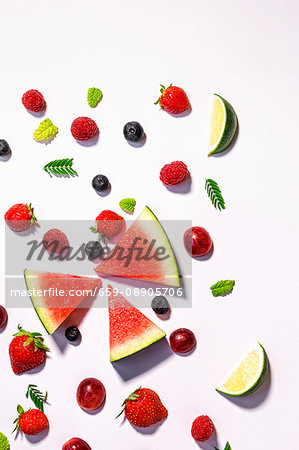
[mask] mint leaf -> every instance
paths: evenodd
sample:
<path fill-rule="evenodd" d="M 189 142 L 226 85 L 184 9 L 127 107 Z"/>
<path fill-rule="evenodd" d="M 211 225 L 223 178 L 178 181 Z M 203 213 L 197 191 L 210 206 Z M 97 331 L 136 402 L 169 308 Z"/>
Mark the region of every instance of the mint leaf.
<path fill-rule="evenodd" d="M 58 127 L 54 126 L 50 119 L 47 118 L 41 122 L 38 128 L 34 131 L 33 136 L 36 141 L 45 141 L 45 140 L 53 138 L 58 132 Z"/>
<path fill-rule="evenodd" d="M 102 91 L 97 88 L 93 87 L 88 89 L 87 99 L 89 106 L 93 108 L 97 106 L 97 105 L 101 100 L 103 96 Z"/>
<path fill-rule="evenodd" d="M 133 212 L 136 204 L 136 200 L 133 198 L 124 198 L 126 199 L 122 199 L 119 203 L 119 206 L 126 212 L 131 213 Z"/>
<path fill-rule="evenodd" d="M 8 450 L 10 449 L 10 445 L 9 442 L 7 438 L 4 434 L 0 432 L 0 450 Z"/>
<path fill-rule="evenodd" d="M 214 297 L 221 296 L 225 295 L 232 291 L 233 287 L 234 287 L 235 281 L 233 280 L 223 280 L 219 281 L 210 287 L 211 290 Z M 224 450 L 228 450 L 230 449 L 226 449 Z"/>

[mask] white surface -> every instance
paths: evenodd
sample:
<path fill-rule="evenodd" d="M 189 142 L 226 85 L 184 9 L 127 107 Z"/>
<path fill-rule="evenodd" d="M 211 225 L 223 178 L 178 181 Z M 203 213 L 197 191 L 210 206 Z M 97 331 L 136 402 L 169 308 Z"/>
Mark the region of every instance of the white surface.
<path fill-rule="evenodd" d="M 298 386 L 298 302 L 296 237 L 298 201 L 295 197 L 298 174 L 298 66 L 297 55 L 299 6 L 297 1 L 194 1 L 81 1 L 29 0 L 1 1 L 0 5 L 1 19 L 1 108 L 0 135 L 10 143 L 13 152 L 10 161 L 0 163 L 1 197 L 1 216 L 14 202 L 32 202 L 39 219 L 90 219 L 106 208 L 118 210 L 118 201 L 127 195 L 137 198 L 136 214 L 147 203 L 161 219 L 192 218 L 194 225 L 206 226 L 214 240 L 215 249 L 211 260 L 193 262 L 193 310 L 174 310 L 169 321 L 161 324 L 168 333 L 182 325 L 196 332 L 198 343 L 196 351 L 187 358 L 173 355 L 154 365 L 169 354 L 166 345 L 160 343 L 138 356 L 128 369 L 133 378 L 124 381 L 108 360 L 108 319 L 106 310 L 98 309 L 88 312 L 81 326 L 83 341 L 79 347 L 67 345 L 61 350 L 55 337 L 47 337 L 46 342 L 53 350 L 45 368 L 38 373 L 17 377 L 11 372 L 7 351 L 11 336 L 20 321 L 25 328 L 44 331 L 33 310 L 10 310 L 8 328 L 0 335 L 1 381 L 0 430 L 10 434 L 18 403 L 29 406 L 24 394 L 29 381 L 49 391 L 50 406 L 45 408 L 51 424 L 49 434 L 42 439 L 17 438 L 11 449 L 60 449 L 64 441 L 76 435 L 86 439 L 94 450 L 113 449 L 133 450 L 199 448 L 190 436 L 191 422 L 199 414 L 208 414 L 216 424 L 219 449 L 229 440 L 234 450 L 296 449 Z M 271 378 L 260 392 L 241 401 L 222 398 L 214 389 L 248 346 L 258 338 L 265 346 L 271 362 Z M 136 432 L 130 425 L 114 419 L 125 396 L 140 385 L 156 389 L 169 411 L 169 418 L 152 434 Z M 212 92 L 217 92 L 232 103 L 239 117 L 240 129 L 237 141 L 230 153 L 218 158 L 206 158 Z M 22 93 L 31 88 L 39 89 L 45 96 L 48 107 L 46 115 L 60 128 L 57 138 L 48 146 L 34 142 L 31 134 L 41 120 L 26 112 L 21 103 Z M 96 415 L 85 414 L 76 404 L 75 394 L 78 383 L 87 376 L 99 377 L 106 386 L 107 400 L 104 409 Z M 184 87 L 192 104 L 192 114 L 183 118 L 171 117 L 154 105 L 161 83 L 171 83 Z M 184 160 L 192 174 L 192 191 L 186 194 L 175 194 L 164 188 L 157 176 L 162 165 L 176 159 Z M 69 131 L 72 119 L 84 114 L 97 120 L 101 133 L 97 146 L 83 148 L 74 141 Z M 50 159 L 73 156 L 80 178 L 69 180 L 49 178 L 41 169 Z M 122 126 L 129 120 L 139 120 L 147 133 L 147 144 L 139 150 L 129 146 L 122 137 Z M 214 210 L 204 190 L 204 177 L 211 177 L 218 181 L 227 204 L 227 210 L 221 213 Z M 236 285 L 232 295 L 224 299 L 212 299 L 208 286 L 221 278 L 236 278 Z M 111 181 L 112 189 L 110 196 L 99 198 L 89 184 L 96 173 L 105 173 Z M 104 93 L 102 103 L 93 111 L 85 100 L 87 90 L 93 84 Z M 209 441 L 199 447 L 212 450 L 215 441 Z M 147 310 L 149 317 L 160 323 L 152 311 Z M 4 260 L 0 264 L 3 284 Z M 4 239 L 4 228 L 1 222 L 2 246 Z"/>

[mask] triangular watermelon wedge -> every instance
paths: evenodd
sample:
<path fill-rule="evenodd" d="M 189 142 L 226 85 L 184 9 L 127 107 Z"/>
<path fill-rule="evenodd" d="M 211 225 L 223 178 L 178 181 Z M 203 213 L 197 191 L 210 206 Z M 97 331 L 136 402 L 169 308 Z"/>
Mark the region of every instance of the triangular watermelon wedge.
<path fill-rule="evenodd" d="M 143 211 L 120 239 L 116 245 L 100 264 L 94 269 L 98 274 L 102 274 L 139 280 L 170 286 L 179 287 L 180 285 L 178 269 L 171 245 L 165 232 L 162 226 L 157 218 L 149 208 L 145 207 Z M 132 256 L 128 265 L 128 258 L 126 258 L 134 245 L 136 241 L 135 250 L 131 252 Z M 159 248 L 165 250 L 164 255 L 153 256 L 159 252 Z M 138 256 L 138 252 L 136 246 L 142 249 L 141 257 Z"/>
<path fill-rule="evenodd" d="M 166 333 L 156 325 L 129 302 L 120 294 L 114 292 L 113 288 L 109 284 L 108 289 L 109 295 L 108 299 L 109 303 L 110 342 L 110 362 L 116 361 L 133 354 L 147 347 L 157 341 L 165 337 Z"/>
<path fill-rule="evenodd" d="M 52 334 L 79 305 L 87 296 L 95 296 L 102 285 L 101 280 L 93 278 L 57 273 L 46 272 L 34 270 L 25 269 L 24 274 L 26 285 L 34 307 L 38 315 L 48 334 Z"/>

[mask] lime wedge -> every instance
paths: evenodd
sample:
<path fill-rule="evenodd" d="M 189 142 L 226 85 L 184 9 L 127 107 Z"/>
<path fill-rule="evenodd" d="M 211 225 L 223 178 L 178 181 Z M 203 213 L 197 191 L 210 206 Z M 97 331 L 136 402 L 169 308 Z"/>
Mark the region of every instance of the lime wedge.
<path fill-rule="evenodd" d="M 267 370 L 267 358 L 265 350 L 258 341 L 249 351 L 246 355 L 227 378 L 223 384 L 216 389 L 218 392 L 237 397 L 247 395 L 253 392 L 261 386 L 265 378 Z"/>
<path fill-rule="evenodd" d="M 210 132 L 210 136 L 209 151 L 208 156 L 219 153 L 223 152 L 231 143 L 233 139 L 236 132 L 237 126 L 237 117 L 235 112 L 231 104 L 217 94 L 213 94 L 213 103 L 211 121 Z"/>

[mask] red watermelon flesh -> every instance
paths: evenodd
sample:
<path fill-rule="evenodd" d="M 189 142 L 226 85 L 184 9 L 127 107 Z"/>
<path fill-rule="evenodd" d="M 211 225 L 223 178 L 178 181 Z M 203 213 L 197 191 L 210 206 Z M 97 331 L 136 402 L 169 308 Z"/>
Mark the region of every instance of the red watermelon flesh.
<path fill-rule="evenodd" d="M 118 293 L 114 292 L 113 288 L 109 284 L 109 311 L 110 333 L 110 361 L 113 362 L 135 353 L 141 350 L 166 336 L 166 333 L 157 326 L 129 302 L 124 297 Z"/>
<path fill-rule="evenodd" d="M 79 305 L 86 297 L 92 297 L 96 295 L 102 284 L 100 279 L 57 273 L 46 272 L 34 270 L 25 269 L 24 274 L 27 287 L 30 296 L 34 307 L 47 332 L 51 335 Z"/>
<path fill-rule="evenodd" d="M 117 244 L 106 257 L 95 269 L 98 274 L 102 274 L 133 279 L 142 280 L 148 282 L 178 287 L 180 286 L 177 264 L 168 238 L 159 221 L 149 208 L 145 207 L 141 214 L 120 239 Z M 135 246 L 142 249 L 141 258 L 138 257 L 138 250 L 132 251 L 132 257 L 128 264 L 128 260 L 126 257 L 129 253 L 135 239 L 138 239 Z M 165 254 L 157 257 L 153 257 L 159 247 L 165 249 Z M 143 258 L 146 254 L 150 257 L 146 260 Z M 122 254 L 120 249 L 124 249 Z"/>

